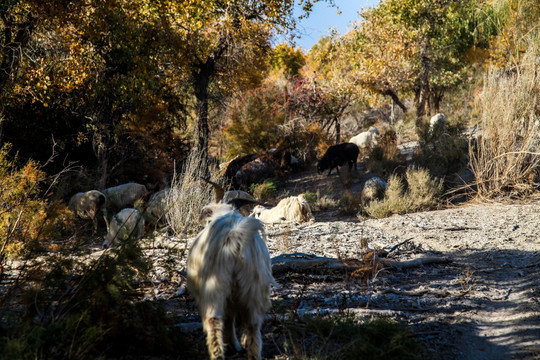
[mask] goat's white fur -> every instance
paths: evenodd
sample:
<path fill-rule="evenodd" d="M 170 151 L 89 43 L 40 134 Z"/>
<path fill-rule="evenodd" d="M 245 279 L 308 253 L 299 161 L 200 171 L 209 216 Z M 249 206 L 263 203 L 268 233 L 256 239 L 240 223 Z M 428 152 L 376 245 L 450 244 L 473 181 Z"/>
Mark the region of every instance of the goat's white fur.
<path fill-rule="evenodd" d="M 295 221 L 301 223 L 310 221 L 314 219 L 312 212 L 308 203 L 302 193 L 301 195 L 288 197 L 280 201 L 275 207 L 268 209 L 260 205 L 255 206 L 253 210 L 252 215 L 266 223 L 276 223 L 286 221 Z"/>
<path fill-rule="evenodd" d="M 206 332 L 208 349 L 211 359 L 223 359 L 226 345 L 234 347 L 238 352 L 242 348 L 236 336 L 235 325 L 244 333 L 243 344 L 247 349 L 248 358 L 261 359 L 262 342 L 260 331 L 264 316 L 271 306 L 270 293 L 270 285 L 275 284 L 272 274 L 270 258 L 265 242 L 263 227 L 260 221 L 251 217 L 244 217 L 230 205 L 219 203 L 206 206 L 201 213 L 209 214 L 206 219 L 207 225 L 197 236 L 190 250 L 187 262 L 187 284 L 199 307 L 204 331 Z"/>
<path fill-rule="evenodd" d="M 103 190 L 103 194 L 107 197 L 107 201 L 111 204 L 118 210 L 130 207 L 134 207 L 137 200 L 143 199 L 148 193 L 148 191 L 144 185 L 132 182 L 108 188 Z"/>
<path fill-rule="evenodd" d="M 131 236 L 137 239 L 142 237 L 144 229 L 144 220 L 139 211 L 133 208 L 125 208 L 115 215 L 113 217 L 111 221 L 109 230 L 102 245 L 105 248 L 113 246 L 120 241 L 126 240 Z"/>
<path fill-rule="evenodd" d="M 436 127 L 444 127 L 446 123 L 446 116 L 444 115 L 445 114 L 439 113 L 435 115 L 430 119 L 430 129 L 434 129 Z"/>
<path fill-rule="evenodd" d="M 153 194 L 149 199 L 146 205 L 145 210 L 143 213 L 144 218 L 147 224 L 155 225 L 159 223 L 166 223 L 166 217 L 168 204 L 168 200 L 170 189 L 163 189 Z"/>
<path fill-rule="evenodd" d="M 379 131 L 376 127 L 372 126 L 366 131 L 362 132 L 357 135 L 352 137 L 349 142 L 357 145 L 361 149 L 370 149 L 377 145 L 378 141 L 377 139 L 379 135 Z"/>

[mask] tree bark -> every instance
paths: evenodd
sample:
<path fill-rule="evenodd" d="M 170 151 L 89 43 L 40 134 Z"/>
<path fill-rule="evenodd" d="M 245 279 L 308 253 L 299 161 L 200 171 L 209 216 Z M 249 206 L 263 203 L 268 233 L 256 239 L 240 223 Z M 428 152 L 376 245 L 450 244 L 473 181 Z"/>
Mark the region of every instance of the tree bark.
<path fill-rule="evenodd" d="M 227 49 L 229 41 L 227 35 L 222 35 L 219 43 L 210 56 L 204 61 L 194 65 L 192 73 L 196 100 L 197 100 L 196 109 L 198 133 L 198 137 L 197 150 L 201 153 L 202 168 L 201 168 L 203 176 L 208 177 L 210 174 L 208 166 L 209 161 L 208 142 L 210 134 L 209 125 L 209 87 L 211 79 L 215 75 L 217 68 L 217 63 L 221 58 Z"/>
<path fill-rule="evenodd" d="M 206 67 L 202 67 L 198 73 L 194 74 L 195 90 L 195 94 L 197 102 L 196 104 L 197 126 L 198 131 L 197 144 L 197 149 L 200 154 L 202 159 L 205 164 L 208 164 L 208 141 L 210 133 L 208 119 L 208 105 L 209 97 L 208 90 L 210 77 L 209 74 L 209 69 Z M 202 170 L 206 178 L 208 175 L 208 168 Z"/>
<path fill-rule="evenodd" d="M 383 95 L 391 97 L 392 100 L 394 104 L 398 105 L 403 111 L 405 114 L 408 110 L 408 109 L 401 101 L 395 91 L 391 89 L 388 89 L 382 92 Z"/>
<path fill-rule="evenodd" d="M 340 138 L 340 130 L 341 130 L 340 126 L 340 122 L 338 118 L 336 117 L 334 120 L 335 124 L 336 136 L 336 144 L 339 144 L 341 139 Z"/>
<path fill-rule="evenodd" d="M 36 20 L 32 15 L 28 15 L 27 19 L 21 23 L 13 24 L 7 17 L 5 13 L 1 14 L 1 16 L 4 28 L 4 42 L 1 49 L 2 61 L 0 65 L 0 89 L 4 89 L 11 75 L 17 71 L 21 58 L 22 50 L 26 47 L 34 29 Z M 15 34 L 14 39 L 13 34 Z"/>
<path fill-rule="evenodd" d="M 98 103 L 98 110 L 96 122 L 96 128 L 93 139 L 93 145 L 98 164 L 98 172 L 99 176 L 98 185 L 98 189 L 101 190 L 106 188 L 109 172 L 109 157 L 111 140 L 110 142 L 111 135 L 109 129 L 113 129 L 112 120 L 112 108 L 111 99 L 104 95 Z"/>
<path fill-rule="evenodd" d="M 430 60 L 427 55 L 427 51 L 429 47 L 429 42 L 427 39 L 421 51 L 421 69 L 418 78 L 417 82 L 415 102 L 416 102 L 417 117 L 417 121 L 420 121 L 426 113 L 426 106 L 429 101 L 430 91 L 429 77 L 430 65 Z"/>

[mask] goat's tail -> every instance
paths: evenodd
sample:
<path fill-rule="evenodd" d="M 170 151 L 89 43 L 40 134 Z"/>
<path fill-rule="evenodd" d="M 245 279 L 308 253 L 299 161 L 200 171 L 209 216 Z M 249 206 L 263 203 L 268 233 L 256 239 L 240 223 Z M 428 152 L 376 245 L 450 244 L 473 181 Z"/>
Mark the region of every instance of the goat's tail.
<path fill-rule="evenodd" d="M 236 257 L 241 256 L 246 246 L 251 242 L 253 242 L 256 236 L 262 236 L 257 233 L 263 233 L 263 227 L 261 221 L 252 217 L 241 217 L 231 228 L 228 237 L 224 245 L 224 249 L 231 253 Z"/>

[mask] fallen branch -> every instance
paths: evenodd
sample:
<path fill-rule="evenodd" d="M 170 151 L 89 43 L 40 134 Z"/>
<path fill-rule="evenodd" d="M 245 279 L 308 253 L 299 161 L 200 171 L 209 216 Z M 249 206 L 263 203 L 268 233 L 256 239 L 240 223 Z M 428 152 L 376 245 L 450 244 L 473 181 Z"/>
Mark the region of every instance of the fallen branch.
<path fill-rule="evenodd" d="M 303 273 L 314 273 L 318 270 L 337 271 L 352 271 L 365 268 L 366 264 L 357 259 L 346 259 L 342 260 L 334 258 L 324 257 L 319 257 L 311 254 L 297 253 L 291 254 L 284 254 L 272 259 L 272 267 L 274 275 L 288 272 Z M 397 261 L 377 258 L 375 261 L 380 263 L 386 268 L 391 268 L 400 270 L 413 268 L 428 265 L 446 263 L 451 261 L 445 257 L 426 257 L 405 261 Z"/>
<path fill-rule="evenodd" d="M 385 295 L 389 293 L 394 294 L 401 296 L 407 296 L 412 297 L 428 295 L 433 295 L 441 297 L 446 297 L 452 294 L 446 289 L 430 289 L 424 288 L 413 290 L 404 290 L 391 288 L 387 288 L 377 292 Z"/>
<path fill-rule="evenodd" d="M 434 264 L 448 263 L 451 261 L 445 257 L 424 257 L 422 258 L 418 258 L 406 261 L 394 261 L 386 259 L 381 259 L 382 264 L 388 267 L 394 268 L 400 270 Z"/>

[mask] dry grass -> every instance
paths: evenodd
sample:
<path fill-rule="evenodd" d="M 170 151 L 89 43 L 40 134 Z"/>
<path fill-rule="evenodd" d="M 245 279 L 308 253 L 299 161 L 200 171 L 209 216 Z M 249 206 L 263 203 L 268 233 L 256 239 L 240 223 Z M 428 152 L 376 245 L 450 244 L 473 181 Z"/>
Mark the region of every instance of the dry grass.
<path fill-rule="evenodd" d="M 406 173 L 406 184 L 398 175 L 392 175 L 389 180 L 384 200 L 375 200 L 363 209 L 367 214 L 375 218 L 382 218 L 387 217 L 393 214 L 400 214 L 430 209 L 437 205 L 442 191 L 443 185 L 442 181 L 436 178 L 431 177 L 428 170 L 424 169 L 409 168 Z"/>
<path fill-rule="evenodd" d="M 325 211 L 331 209 L 336 209 L 338 206 L 338 202 L 333 198 L 333 194 L 329 194 L 321 195 L 320 189 L 315 192 L 304 192 L 304 196 L 310 207 L 313 211 Z"/>
<path fill-rule="evenodd" d="M 486 77 L 483 91 L 478 100 L 481 114 L 479 124 L 481 135 L 470 147 L 470 156 L 471 168 L 476 178 L 476 189 L 478 197 L 482 199 L 494 199 L 508 196 L 515 197 L 526 196 L 536 189 L 539 181 L 540 149 L 540 110 L 538 106 L 540 95 L 540 60 L 540 35 L 531 37 L 528 49 L 519 66 L 515 69 L 505 70 L 491 69 Z"/>
<path fill-rule="evenodd" d="M 194 234 L 200 229 L 199 218 L 199 213 L 202 208 L 214 199 L 214 195 L 210 186 L 201 181 L 200 177 L 203 176 L 202 169 L 206 167 L 201 165 L 201 156 L 196 150 L 192 150 L 189 155 L 180 174 L 175 174 L 171 185 L 171 189 L 167 201 L 167 220 L 168 224 L 176 236 L 181 237 Z"/>

